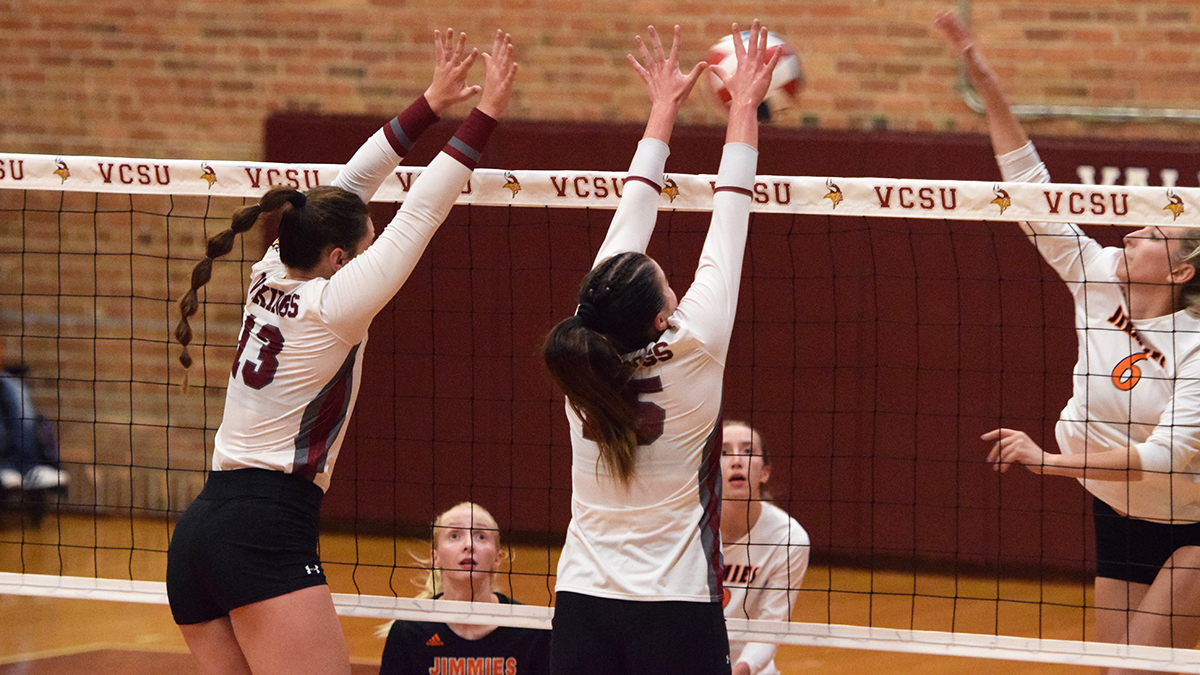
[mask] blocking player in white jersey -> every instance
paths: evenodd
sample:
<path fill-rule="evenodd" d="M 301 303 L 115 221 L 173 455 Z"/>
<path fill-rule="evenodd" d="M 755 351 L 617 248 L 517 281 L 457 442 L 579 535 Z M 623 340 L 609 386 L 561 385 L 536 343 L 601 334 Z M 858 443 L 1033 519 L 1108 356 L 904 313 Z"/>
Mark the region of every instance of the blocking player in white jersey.
<path fill-rule="evenodd" d="M 693 284 L 678 303 L 659 265 L 644 254 L 655 224 L 669 142 L 676 115 L 706 65 L 685 74 L 678 68 L 679 26 L 668 56 L 651 26 L 649 48 L 637 37 L 641 61 L 627 57 L 646 84 L 652 106 L 646 130 L 631 164 L 622 199 L 592 269 L 580 285 L 577 313 L 556 326 L 545 341 L 543 356 L 553 378 L 564 392 L 573 450 L 572 516 L 557 573 L 551 668 L 558 675 L 689 674 L 729 673 L 727 641 L 721 609 L 721 560 L 719 546 L 719 414 L 724 365 L 736 309 L 757 159 L 757 106 L 764 98 L 778 55 L 766 49 L 766 32 L 755 20 L 745 48 L 734 24 L 737 72 L 720 74 L 733 95 L 724 150 L 715 186 L 713 217 Z"/>
<path fill-rule="evenodd" d="M 1095 598 L 1097 632 L 1103 641 L 1146 645 L 1194 648 L 1200 638 L 1200 461 L 1200 233 L 1180 227 L 1146 227 L 1126 235 L 1124 248 L 1103 248 L 1072 224 L 1020 223 L 1033 244 L 1066 283 L 1074 299 L 1079 349 L 1072 394 L 1057 423 L 1056 435 L 1060 453 L 1046 453 L 1023 432 L 1001 427 L 982 436 L 994 444 L 987 458 L 1001 471 L 1018 462 L 1038 474 L 1076 477 L 1093 494 L 1097 550 Z M 993 146 L 1004 180 L 1016 182 L 1049 182 L 1049 176 L 1027 135 L 1010 110 L 999 81 L 957 16 L 944 12 L 936 22 L 964 58 L 969 78 L 984 102 Z"/>
<path fill-rule="evenodd" d="M 721 536 L 723 544 L 725 597 L 724 614 L 726 618 L 790 621 L 809 562 L 810 546 L 808 534 L 800 524 L 783 510 L 770 502 L 766 487 L 770 474 L 770 460 L 758 431 L 743 421 L 724 421 L 721 460 L 722 480 Z M 729 640 L 733 675 L 780 675 L 774 660 L 778 644 Z"/>
<path fill-rule="evenodd" d="M 486 73 L 481 100 L 444 149 L 414 183 L 396 217 L 376 240 L 366 204 L 417 136 L 445 110 L 481 90 L 465 81 L 478 52 L 465 50 L 466 35 L 435 33 L 435 72 L 432 84 L 416 102 L 367 140 L 333 182 L 304 193 L 280 185 L 269 190 L 258 203 L 235 212 L 232 227 L 209 241 L 207 257 L 195 268 L 191 289 L 180 302 L 183 317 L 176 334 L 185 347 L 181 362 L 190 365 L 188 317 L 197 310 L 196 290 L 208 280 L 213 259 L 230 251 L 235 235 L 260 222 L 277 224 L 280 237 L 252 271 L 242 330 L 230 377 L 222 422 L 216 436 L 212 470 L 204 489 L 178 522 L 168 552 L 167 587 L 172 612 L 202 673 L 350 673 L 348 650 L 317 553 L 319 505 L 329 481 L 359 387 L 362 354 L 370 321 L 401 287 L 466 183 L 486 141 L 509 102 L 516 69 L 511 39 L 498 30 L 490 54 L 483 54 Z"/>

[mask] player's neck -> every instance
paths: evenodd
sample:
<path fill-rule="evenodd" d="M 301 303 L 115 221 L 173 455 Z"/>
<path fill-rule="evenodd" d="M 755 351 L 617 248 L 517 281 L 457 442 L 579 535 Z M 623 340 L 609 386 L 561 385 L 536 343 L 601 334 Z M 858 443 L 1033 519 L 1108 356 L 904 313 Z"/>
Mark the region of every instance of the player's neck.
<path fill-rule="evenodd" d="M 443 592 L 440 599 L 457 601 L 470 602 L 498 603 L 499 599 L 492 588 L 491 580 L 485 578 L 473 583 L 456 584 L 443 582 Z"/>
<path fill-rule="evenodd" d="M 1157 287 L 1140 284 L 1127 284 L 1125 295 L 1131 318 L 1135 320 L 1150 319 L 1175 313 L 1178 304 L 1177 293 L 1174 288 Z"/>
<path fill-rule="evenodd" d="M 490 580 L 481 583 L 460 585 L 454 584 L 445 586 L 441 599 L 446 600 L 498 603 L 499 599 L 492 590 Z M 467 640 L 478 640 L 491 633 L 498 626 L 469 624 L 448 623 L 447 626 L 460 637 Z"/>
<path fill-rule="evenodd" d="M 478 640 L 488 635 L 498 627 L 494 625 L 481 625 L 469 624 L 447 623 L 446 625 L 457 635 L 466 640 Z"/>

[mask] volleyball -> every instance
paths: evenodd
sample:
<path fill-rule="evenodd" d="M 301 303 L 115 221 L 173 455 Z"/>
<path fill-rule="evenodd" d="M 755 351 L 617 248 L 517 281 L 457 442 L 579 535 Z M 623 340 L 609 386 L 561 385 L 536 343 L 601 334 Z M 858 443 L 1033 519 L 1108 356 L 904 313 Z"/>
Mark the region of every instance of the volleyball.
<path fill-rule="evenodd" d="M 768 32 L 767 43 L 769 53 L 774 50 L 782 50 L 764 104 L 771 113 L 787 110 L 793 107 L 805 82 L 799 54 L 783 38 L 773 32 Z M 720 67 L 727 75 L 736 71 L 737 63 L 731 34 L 727 35 L 710 48 L 706 60 L 710 66 Z M 730 95 L 719 77 L 710 70 L 704 78 L 712 100 L 724 109 L 728 108 L 730 101 Z M 744 31 L 739 34 L 745 46 L 749 36 L 749 31 Z"/>

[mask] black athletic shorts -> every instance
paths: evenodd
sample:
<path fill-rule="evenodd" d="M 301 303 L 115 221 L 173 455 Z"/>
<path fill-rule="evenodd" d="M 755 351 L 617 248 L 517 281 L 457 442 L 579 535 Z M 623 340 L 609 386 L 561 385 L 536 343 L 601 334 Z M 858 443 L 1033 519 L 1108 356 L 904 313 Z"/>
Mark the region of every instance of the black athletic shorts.
<path fill-rule="evenodd" d="M 1187 546 L 1200 546 L 1200 523 L 1166 524 L 1137 519 L 1121 515 L 1097 497 L 1093 504 L 1096 542 L 1097 576 L 1148 585 L 1152 584 L 1164 564 L 1177 549 Z"/>
<path fill-rule="evenodd" d="M 731 672 L 728 641 L 722 608 L 719 603 L 668 601 L 635 601 L 608 599 L 568 592 L 557 592 L 551 638 L 551 674 L 556 675 L 727 675 Z"/>
<path fill-rule="evenodd" d="M 166 583 L 170 607 L 177 625 L 201 623 L 228 615 L 231 610 L 308 587 L 327 583 L 318 555 L 318 520 L 323 491 L 310 481 L 277 471 L 258 469 L 212 471 L 202 491 L 178 521 L 169 546 Z"/>

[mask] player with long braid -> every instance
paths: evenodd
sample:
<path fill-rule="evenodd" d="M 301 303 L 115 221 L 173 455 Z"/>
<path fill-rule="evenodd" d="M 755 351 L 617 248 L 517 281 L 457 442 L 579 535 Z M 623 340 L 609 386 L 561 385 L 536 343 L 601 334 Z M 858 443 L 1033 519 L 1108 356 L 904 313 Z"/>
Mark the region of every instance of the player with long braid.
<path fill-rule="evenodd" d="M 172 612 L 202 673 L 350 673 L 348 652 L 317 552 L 319 507 L 333 470 L 359 386 L 363 351 L 372 319 L 401 287 L 466 183 L 500 115 L 508 107 L 517 66 L 510 37 L 497 30 L 490 53 L 483 54 L 486 72 L 481 100 L 444 149 L 414 183 L 395 218 L 376 240 L 366 204 L 414 141 L 446 109 L 480 91 L 465 82 L 478 51 L 465 52 L 465 35 L 435 33 L 435 72 L 432 84 L 416 102 L 366 141 L 333 183 L 303 193 L 288 187 L 272 187 L 258 203 L 235 213 L 232 227 L 209 241 L 207 258 L 196 266 L 191 289 L 180 302 L 182 317 L 177 335 L 186 348 L 180 360 L 187 366 L 188 318 L 197 309 L 196 289 L 207 281 L 213 259 L 229 251 L 235 235 L 258 223 L 278 225 L 279 239 L 252 269 L 241 334 L 230 377 L 222 422 L 216 435 L 211 474 L 203 490 L 177 523 L 168 554 L 167 587 Z"/>
<path fill-rule="evenodd" d="M 983 435 L 992 445 L 988 458 L 1000 472 L 1019 462 L 1037 474 L 1076 477 L 1093 496 L 1097 567 L 1095 601 L 1097 633 L 1104 642 L 1195 648 L 1200 636 L 1200 432 L 1200 233 L 1183 228 L 1149 226 L 1128 234 L 1123 248 L 1102 247 L 1074 225 L 1025 222 L 1019 224 L 1041 255 L 1063 279 L 1073 297 L 1080 354 L 1074 372 L 1073 395 L 1062 412 L 1055 431 L 1060 453 L 1045 452 L 1024 432 L 1002 427 Z M 998 78 L 957 16 L 946 12 L 937 17 L 937 24 L 964 58 L 967 75 L 984 102 L 992 145 L 1003 179 L 1014 182 L 1050 182 L 1049 173 L 1009 107 Z"/>
<path fill-rule="evenodd" d="M 765 96 L 779 53 L 766 50 L 767 33 L 755 20 L 746 48 L 735 24 L 733 31 L 738 70 L 720 74 L 732 96 L 724 152 L 715 185 L 713 216 L 693 284 L 678 303 L 659 265 L 644 253 L 654 229 L 671 133 L 678 112 L 706 64 L 684 75 L 678 67 L 679 27 L 668 57 L 652 26 L 650 48 L 636 38 L 642 63 L 627 57 L 646 84 L 652 106 L 646 130 L 633 159 L 622 199 L 592 268 L 580 286 L 577 312 L 557 325 L 547 337 L 542 352 L 551 375 L 565 393 L 573 454 L 572 517 L 558 568 L 550 669 L 558 675 L 689 674 L 731 673 L 721 602 L 719 419 L 724 365 L 735 315 L 757 160 L 757 107 Z"/>

